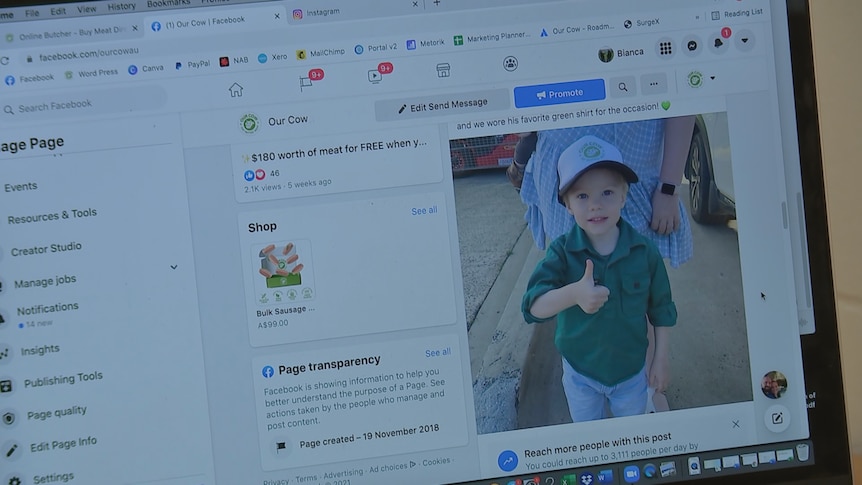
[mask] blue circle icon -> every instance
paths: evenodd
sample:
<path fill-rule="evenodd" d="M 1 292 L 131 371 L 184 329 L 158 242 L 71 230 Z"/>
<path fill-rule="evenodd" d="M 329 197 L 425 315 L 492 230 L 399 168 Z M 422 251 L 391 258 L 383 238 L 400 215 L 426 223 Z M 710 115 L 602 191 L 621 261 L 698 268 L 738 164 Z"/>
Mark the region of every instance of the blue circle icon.
<path fill-rule="evenodd" d="M 254 171 L 250 170 L 246 170 L 244 173 L 244 179 L 248 182 L 254 181 L 255 177 Z"/>
<path fill-rule="evenodd" d="M 498 457 L 498 465 L 501 470 L 505 472 L 511 472 L 517 467 L 518 463 L 518 457 L 515 451 L 507 450 L 500 453 Z"/>
<path fill-rule="evenodd" d="M 643 476 L 647 478 L 655 478 L 658 476 L 657 471 L 657 469 L 655 465 L 651 463 L 647 463 L 643 468 Z"/>
<path fill-rule="evenodd" d="M 263 367 L 262 372 L 263 377 L 268 378 L 266 379 L 273 377 L 274 375 L 274 368 L 271 366 L 266 365 L 268 366 Z"/>
<path fill-rule="evenodd" d="M 161 30 L 161 26 L 160 22 L 156 21 L 154 21 L 151 25 L 151 29 L 155 32 L 157 32 Z"/>
<path fill-rule="evenodd" d="M 130 65 L 128 69 L 128 73 L 131 75 L 133 75 L 137 74 L 138 70 L 137 66 L 133 65 Z"/>
<path fill-rule="evenodd" d="M 258 62 L 262 64 L 267 62 L 268 58 L 266 54 L 262 53 L 258 55 Z"/>
<path fill-rule="evenodd" d="M 358 55 L 359 55 L 363 54 L 364 50 L 363 46 L 358 44 L 354 47 L 354 52 Z"/>
<path fill-rule="evenodd" d="M 11 75 L 9 75 L 5 77 L 5 83 L 6 85 L 11 86 L 15 84 L 15 77 Z"/>

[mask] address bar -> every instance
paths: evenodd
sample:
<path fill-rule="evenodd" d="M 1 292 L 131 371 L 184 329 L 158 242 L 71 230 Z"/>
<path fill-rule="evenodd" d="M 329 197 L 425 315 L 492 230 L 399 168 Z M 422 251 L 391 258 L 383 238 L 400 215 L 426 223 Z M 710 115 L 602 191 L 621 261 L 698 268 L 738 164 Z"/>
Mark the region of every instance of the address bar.
<path fill-rule="evenodd" d="M 140 47 L 135 45 L 128 45 L 120 47 L 107 47 L 71 49 L 65 49 L 60 46 L 53 48 L 46 48 L 26 54 L 26 59 L 22 59 L 22 64 L 39 63 L 91 61 L 95 60 L 122 57 L 135 57 L 140 56 L 142 51 Z"/>
<path fill-rule="evenodd" d="M 187 36 L 198 35 L 202 32 L 223 34 L 236 32 L 255 31 L 267 27 L 275 29 L 285 26 L 286 10 L 281 4 L 264 7 L 225 9 L 216 10 L 208 9 L 200 9 L 201 13 L 173 14 L 168 11 L 159 15 L 147 16 L 144 21 L 144 27 L 145 35 L 150 38 Z"/>

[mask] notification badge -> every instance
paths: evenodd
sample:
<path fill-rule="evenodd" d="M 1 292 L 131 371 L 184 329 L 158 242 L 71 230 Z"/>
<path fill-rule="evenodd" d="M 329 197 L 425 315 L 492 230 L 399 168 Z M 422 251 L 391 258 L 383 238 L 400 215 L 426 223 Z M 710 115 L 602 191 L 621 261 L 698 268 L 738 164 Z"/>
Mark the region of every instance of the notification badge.
<path fill-rule="evenodd" d="M 319 68 L 315 68 L 308 71 L 308 78 L 312 81 L 319 81 L 324 79 L 325 73 L 323 69 Z"/>

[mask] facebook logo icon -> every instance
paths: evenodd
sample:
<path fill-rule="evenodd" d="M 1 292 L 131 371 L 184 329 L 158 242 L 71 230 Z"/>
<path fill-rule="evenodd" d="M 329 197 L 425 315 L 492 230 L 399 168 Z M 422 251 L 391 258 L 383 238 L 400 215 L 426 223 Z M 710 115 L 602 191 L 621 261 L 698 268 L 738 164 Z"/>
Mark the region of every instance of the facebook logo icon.
<path fill-rule="evenodd" d="M 274 368 L 271 366 L 267 366 L 263 367 L 262 372 L 263 377 L 268 378 L 266 379 L 273 377 L 274 373 Z"/>

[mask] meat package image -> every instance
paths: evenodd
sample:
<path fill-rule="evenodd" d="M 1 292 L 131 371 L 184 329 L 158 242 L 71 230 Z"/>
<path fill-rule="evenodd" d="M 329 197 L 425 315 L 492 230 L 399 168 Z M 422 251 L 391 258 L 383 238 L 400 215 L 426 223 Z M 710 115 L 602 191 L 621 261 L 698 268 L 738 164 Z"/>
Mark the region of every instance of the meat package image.
<path fill-rule="evenodd" d="M 315 295 L 313 272 L 311 266 L 311 243 L 303 239 L 273 243 L 253 248 L 254 266 L 257 270 L 258 274 L 255 280 L 256 300 L 259 305 L 267 305 L 287 302 L 308 301 L 314 299 Z"/>

